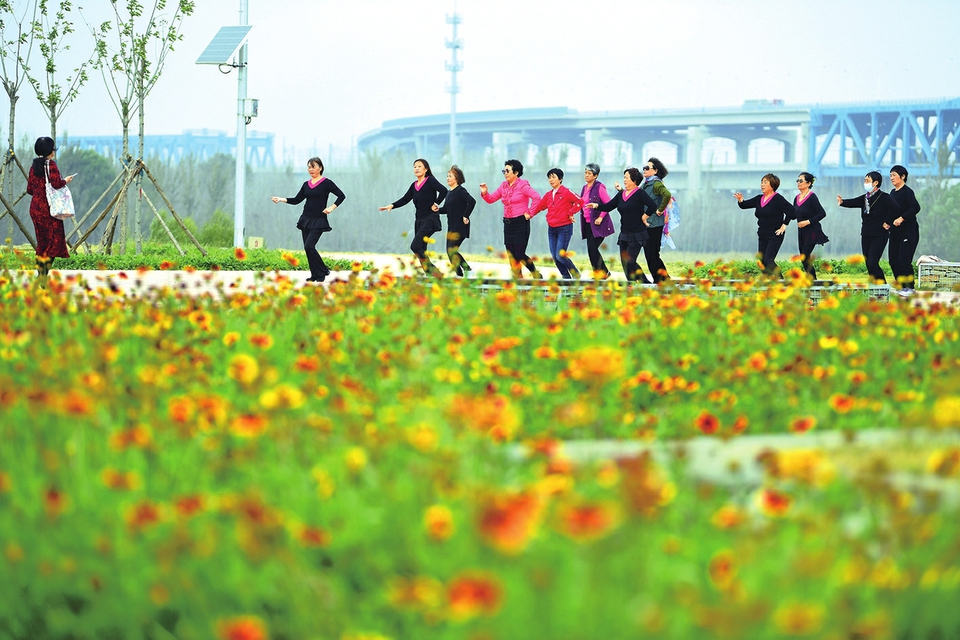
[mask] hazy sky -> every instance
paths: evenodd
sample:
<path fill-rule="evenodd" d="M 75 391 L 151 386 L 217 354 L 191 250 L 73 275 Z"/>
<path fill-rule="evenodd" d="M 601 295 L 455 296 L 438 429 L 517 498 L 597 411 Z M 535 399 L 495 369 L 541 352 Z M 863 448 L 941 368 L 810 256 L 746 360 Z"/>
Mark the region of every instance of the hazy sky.
<path fill-rule="evenodd" d="M 785 1 L 779 0 L 600 0 L 596 1 L 458 0 L 463 63 L 458 111 L 561 106 L 584 111 L 740 105 L 745 99 L 778 98 L 792 104 L 960 97 L 956 27 L 960 22 L 960 0 Z M 249 0 L 249 96 L 260 99 L 260 115 L 247 129 L 274 133 L 290 146 L 350 146 L 357 136 L 389 119 L 449 112 L 446 38 L 451 33 L 444 16 L 454 11 L 454 0 L 312 0 Z M 204 128 L 235 133 L 236 73 L 223 75 L 214 67 L 194 64 L 220 26 L 238 24 L 240 0 L 197 0 L 196 13 L 185 21 L 185 39 L 170 56 L 164 75 L 146 104 L 147 134 L 164 134 Z M 63 117 L 59 129 L 73 136 L 120 133 L 120 125 L 97 73 Z M 18 134 L 42 135 L 49 128 L 28 86 L 18 106 Z M 90 21 L 101 21 L 108 0 L 81 0 Z M 72 43 L 77 53 L 89 46 L 82 28 Z M 2 122 L 6 129 L 8 102 L 0 94 Z"/>

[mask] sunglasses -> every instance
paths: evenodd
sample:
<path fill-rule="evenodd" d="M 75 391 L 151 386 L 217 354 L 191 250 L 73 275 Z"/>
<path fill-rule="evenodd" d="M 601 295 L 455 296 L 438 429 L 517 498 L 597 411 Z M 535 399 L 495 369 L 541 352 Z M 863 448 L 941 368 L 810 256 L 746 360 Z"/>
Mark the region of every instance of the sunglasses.
<path fill-rule="evenodd" d="M 796 182 L 798 184 L 804 183 L 807 181 L 803 179 L 797 179 Z"/>
<path fill-rule="evenodd" d="M 509 173 L 513 173 L 512 169 L 503 169 L 501 173 L 504 175 L 508 174 Z"/>

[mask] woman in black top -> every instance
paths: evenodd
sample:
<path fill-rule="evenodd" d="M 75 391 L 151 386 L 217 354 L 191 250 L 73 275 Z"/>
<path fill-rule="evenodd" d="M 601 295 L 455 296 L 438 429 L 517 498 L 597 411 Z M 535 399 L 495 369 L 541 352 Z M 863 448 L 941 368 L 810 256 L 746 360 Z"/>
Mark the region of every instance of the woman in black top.
<path fill-rule="evenodd" d="M 776 262 L 776 258 L 783 241 L 788 222 L 795 216 L 794 208 L 777 190 L 780 185 L 780 180 L 775 174 L 765 174 L 761 180 L 761 194 L 745 201 L 742 193 L 737 191 L 734 195 L 741 209 L 755 208 L 755 215 L 758 221 L 758 258 L 762 261 L 764 275 L 783 277 Z"/>
<path fill-rule="evenodd" d="M 620 250 L 622 267 L 628 281 L 636 281 L 646 283 L 646 277 L 637 259 L 649 237 L 647 229 L 646 218 L 656 213 L 658 204 L 639 186 L 643 179 L 640 171 L 635 166 L 624 171 L 624 185 L 622 191 L 619 183 L 614 184 L 618 193 L 606 203 L 589 202 L 586 207 L 605 212 L 609 212 L 616 208 L 620 214 L 621 223 L 618 244 Z"/>
<path fill-rule="evenodd" d="M 301 230 L 303 242 L 311 274 L 307 282 L 323 282 L 330 271 L 316 249 L 316 245 L 323 233 L 332 230 L 328 220 L 328 215 L 341 205 L 345 199 L 345 195 L 332 181 L 322 176 L 324 169 L 322 162 L 317 156 L 308 160 L 307 166 L 310 179 L 303 184 L 297 195 L 292 198 L 272 197 L 274 203 L 282 202 L 295 205 L 305 200 L 304 210 L 296 226 Z M 330 194 L 334 194 L 336 198 L 334 205 L 327 206 Z"/>
<path fill-rule="evenodd" d="M 913 260 L 919 241 L 919 228 L 917 216 L 921 208 L 913 190 L 906 184 L 908 177 L 908 170 L 901 165 L 895 165 L 890 172 L 891 183 L 894 188 L 889 194 L 899 207 L 900 215 L 894 219 L 890 231 L 888 256 L 893 275 L 901 288 L 897 290 L 900 295 L 908 296 L 913 293 L 914 281 Z"/>
<path fill-rule="evenodd" d="M 793 218 L 797 219 L 799 252 L 805 272 L 809 274 L 812 280 L 816 280 L 817 276 L 814 264 L 813 252 L 817 244 L 822 245 L 829 241 L 822 229 L 820 221 L 826 217 L 826 213 L 812 188 L 816 178 L 810 172 L 802 172 L 796 180 L 797 187 L 800 192 L 795 198 L 794 203 L 795 214 Z"/>
<path fill-rule="evenodd" d="M 862 253 L 865 259 L 868 273 L 875 282 L 886 283 L 885 276 L 879 264 L 889 236 L 889 230 L 895 218 L 899 217 L 899 207 L 891 196 L 880 190 L 882 183 L 882 176 L 879 172 L 871 171 L 864 178 L 864 194 L 847 200 L 837 195 L 838 206 L 860 209 L 862 221 L 861 232 Z"/>
<path fill-rule="evenodd" d="M 457 275 L 462 277 L 472 269 L 459 251 L 461 244 L 470 236 L 469 218 L 476 204 L 476 200 L 462 185 L 464 181 L 464 175 L 462 171 L 457 165 L 452 165 L 447 174 L 446 180 L 450 189 L 442 207 L 433 206 L 439 213 L 447 216 L 447 234 L 446 249 L 448 257 Z"/>
<path fill-rule="evenodd" d="M 441 275 L 439 269 L 432 263 L 427 255 L 427 239 L 442 229 L 439 212 L 433 206 L 442 203 L 448 191 L 432 174 L 429 164 L 425 159 L 420 158 L 414 161 L 413 168 L 416 179 L 401 198 L 393 203 L 379 208 L 380 211 L 389 211 L 403 206 L 413 200 L 415 207 L 415 220 L 414 235 L 410 248 L 419 261 L 425 273 L 437 276 Z"/>

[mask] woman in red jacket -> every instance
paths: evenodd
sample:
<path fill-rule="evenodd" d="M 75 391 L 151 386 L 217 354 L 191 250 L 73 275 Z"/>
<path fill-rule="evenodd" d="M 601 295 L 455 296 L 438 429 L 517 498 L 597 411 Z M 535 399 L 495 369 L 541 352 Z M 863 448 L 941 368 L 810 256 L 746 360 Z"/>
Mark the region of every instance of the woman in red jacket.
<path fill-rule="evenodd" d="M 44 282 L 55 258 L 69 258 L 65 239 L 64 222 L 51 216 L 46 191 L 47 175 L 52 186 L 57 189 L 62 188 L 72 181 L 73 176 L 62 177 L 54 159 L 56 152 L 55 141 L 49 137 L 39 137 L 34 144 L 37 156 L 33 161 L 28 176 L 27 193 L 32 196 L 29 212 L 34 225 L 37 240 L 36 251 L 36 260 L 40 282 Z"/>
<path fill-rule="evenodd" d="M 548 170 L 547 175 L 551 190 L 542 197 L 539 204 L 533 211 L 533 216 L 542 211 L 547 209 L 548 236 L 551 255 L 563 278 L 579 280 L 581 276 L 580 272 L 566 255 L 573 232 L 573 224 L 576 214 L 583 206 L 583 201 L 562 184 L 564 173 L 559 167 Z"/>

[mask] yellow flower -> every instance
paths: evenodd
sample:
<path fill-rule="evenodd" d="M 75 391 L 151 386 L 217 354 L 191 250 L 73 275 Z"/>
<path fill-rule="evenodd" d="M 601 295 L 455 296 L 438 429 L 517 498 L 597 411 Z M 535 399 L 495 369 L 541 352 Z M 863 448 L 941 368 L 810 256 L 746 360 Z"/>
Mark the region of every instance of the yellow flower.
<path fill-rule="evenodd" d="M 351 447 L 346 453 L 344 458 L 348 469 L 353 473 L 359 473 L 367 465 L 368 459 L 366 452 L 361 447 Z"/>
<path fill-rule="evenodd" d="M 440 505 L 432 505 L 426 511 L 424 517 L 424 525 L 428 536 L 436 540 L 442 541 L 450 538 L 453 534 L 455 530 L 452 513 L 446 506 Z"/>
<path fill-rule="evenodd" d="M 237 354 L 231 360 L 228 366 L 228 375 L 234 380 L 244 385 L 250 385 L 258 378 L 260 371 L 258 362 L 252 357 L 246 354 Z"/>
<path fill-rule="evenodd" d="M 821 605 L 808 603 L 795 603 L 784 605 L 777 609 L 772 618 L 777 630 L 786 635 L 797 636 L 812 635 L 821 629 L 825 615 L 825 610 Z"/>

